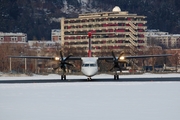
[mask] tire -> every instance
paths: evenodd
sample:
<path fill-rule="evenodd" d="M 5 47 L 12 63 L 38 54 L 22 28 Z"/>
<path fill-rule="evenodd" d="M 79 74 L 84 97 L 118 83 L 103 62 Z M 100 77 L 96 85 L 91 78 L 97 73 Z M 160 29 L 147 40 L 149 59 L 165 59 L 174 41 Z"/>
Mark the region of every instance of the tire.
<path fill-rule="evenodd" d="M 117 75 L 117 80 L 119 80 L 119 75 Z"/>
<path fill-rule="evenodd" d="M 114 75 L 114 80 L 116 80 L 116 75 Z"/>
<path fill-rule="evenodd" d="M 61 80 L 63 80 L 63 75 L 61 75 Z"/>

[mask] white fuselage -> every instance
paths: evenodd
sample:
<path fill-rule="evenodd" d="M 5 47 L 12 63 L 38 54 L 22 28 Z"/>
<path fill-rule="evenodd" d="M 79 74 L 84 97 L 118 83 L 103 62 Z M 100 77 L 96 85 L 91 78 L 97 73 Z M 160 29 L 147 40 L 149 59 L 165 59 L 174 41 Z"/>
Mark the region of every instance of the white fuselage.
<path fill-rule="evenodd" d="M 97 62 L 98 58 L 96 57 L 83 57 L 81 58 L 82 60 L 81 72 L 86 76 L 89 77 L 91 77 L 97 74 L 98 70 L 98 66 Z"/>

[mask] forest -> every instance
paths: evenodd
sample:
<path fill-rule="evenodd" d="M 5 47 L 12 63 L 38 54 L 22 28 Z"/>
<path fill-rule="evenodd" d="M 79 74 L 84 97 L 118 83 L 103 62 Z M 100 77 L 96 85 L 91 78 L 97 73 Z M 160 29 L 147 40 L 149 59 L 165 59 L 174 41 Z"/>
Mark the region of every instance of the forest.
<path fill-rule="evenodd" d="M 84 4 L 84 0 L 22 0 L 1 0 L 0 9 L 0 32 L 20 32 L 27 33 L 28 40 L 50 40 L 51 33 L 51 29 L 60 29 L 60 24 L 57 18 L 66 17 L 76 17 L 83 12 L 81 8 L 85 8 L 87 12 L 95 12 L 91 10 L 96 10 L 96 12 L 105 11 L 111 11 L 114 6 L 119 6 L 122 11 L 127 11 L 130 13 L 147 16 L 147 23 L 148 29 L 158 29 L 161 31 L 165 31 L 174 34 L 180 33 L 180 4 L 179 0 L 110 0 L 86 0 L 86 3 Z M 64 8 L 68 7 L 68 9 Z"/>

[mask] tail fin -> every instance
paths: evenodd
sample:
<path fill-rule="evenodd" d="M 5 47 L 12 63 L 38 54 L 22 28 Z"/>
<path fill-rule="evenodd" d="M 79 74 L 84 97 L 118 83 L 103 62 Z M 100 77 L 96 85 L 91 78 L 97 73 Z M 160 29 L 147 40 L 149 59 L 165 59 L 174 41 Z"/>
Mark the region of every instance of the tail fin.
<path fill-rule="evenodd" d="M 91 50 L 88 50 L 88 57 L 92 57 L 91 52 Z"/>
<path fill-rule="evenodd" d="M 91 36 L 92 36 L 91 32 L 88 32 L 89 42 L 89 48 L 88 53 L 88 57 L 92 57 L 91 48 Z"/>

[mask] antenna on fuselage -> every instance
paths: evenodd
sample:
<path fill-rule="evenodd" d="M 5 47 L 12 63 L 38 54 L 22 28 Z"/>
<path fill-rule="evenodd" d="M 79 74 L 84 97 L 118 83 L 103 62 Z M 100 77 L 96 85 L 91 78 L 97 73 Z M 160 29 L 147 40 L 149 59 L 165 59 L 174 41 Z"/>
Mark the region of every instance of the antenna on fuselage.
<path fill-rule="evenodd" d="M 92 56 L 91 51 L 91 39 L 92 33 L 90 32 L 88 32 L 89 44 L 88 57 L 91 57 Z"/>

